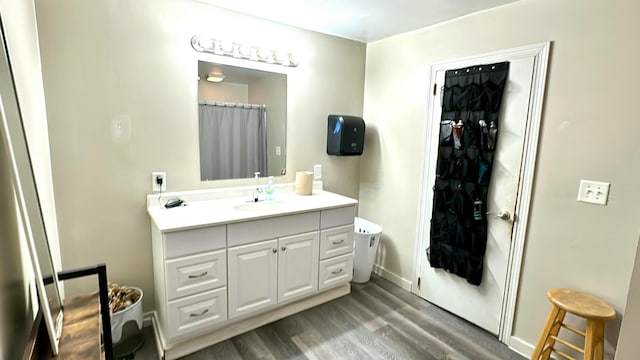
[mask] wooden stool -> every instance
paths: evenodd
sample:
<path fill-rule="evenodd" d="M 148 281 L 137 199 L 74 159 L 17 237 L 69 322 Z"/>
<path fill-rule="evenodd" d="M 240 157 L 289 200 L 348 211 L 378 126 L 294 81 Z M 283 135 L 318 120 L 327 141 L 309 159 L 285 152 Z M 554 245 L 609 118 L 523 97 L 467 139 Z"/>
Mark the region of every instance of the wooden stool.
<path fill-rule="evenodd" d="M 595 297 L 572 290 L 555 288 L 548 291 L 547 295 L 553 306 L 531 358 L 533 360 L 548 360 L 552 351 L 563 358 L 570 360 L 576 360 L 562 351 L 553 349 L 556 341 L 583 354 L 585 360 L 602 360 L 604 351 L 604 321 L 616 318 L 615 311 L 610 305 Z M 561 327 L 585 337 L 585 345 L 583 349 L 557 337 Z M 567 312 L 586 319 L 586 331 L 584 332 L 564 324 L 563 320 Z"/>

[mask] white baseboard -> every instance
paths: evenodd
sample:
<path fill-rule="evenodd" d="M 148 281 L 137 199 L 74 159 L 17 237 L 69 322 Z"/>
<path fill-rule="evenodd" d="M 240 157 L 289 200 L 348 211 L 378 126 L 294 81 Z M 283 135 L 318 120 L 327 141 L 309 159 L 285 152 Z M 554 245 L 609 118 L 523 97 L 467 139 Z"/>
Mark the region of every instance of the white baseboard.
<path fill-rule="evenodd" d="M 518 338 L 511 336 L 507 345 L 510 349 L 530 360 L 530 358 L 534 350 L 535 344 L 530 344 Z M 550 358 L 556 360 L 561 360 L 556 354 L 552 353 Z"/>
<path fill-rule="evenodd" d="M 526 342 L 518 338 L 511 336 L 508 343 L 506 345 L 512 350 L 528 359 L 530 359 L 535 347 L 535 345 Z M 550 358 L 554 360 L 561 360 L 555 353 L 551 353 Z"/>
<path fill-rule="evenodd" d="M 405 290 L 410 291 L 412 286 L 412 282 L 397 275 L 393 273 L 381 266 L 374 264 L 373 268 L 373 272 L 378 275 L 386 279 Z"/>
<path fill-rule="evenodd" d="M 161 340 L 160 335 L 158 331 L 155 314 L 155 311 L 151 311 L 143 314 L 143 322 L 144 326 L 151 326 L 154 332 L 154 336 L 157 353 L 160 354 L 160 359 L 164 359 L 164 351 Z"/>
<path fill-rule="evenodd" d="M 534 349 L 535 345 L 529 343 L 514 336 L 509 339 L 509 344 L 506 344 L 509 348 L 514 351 L 528 359 L 530 359 Z M 551 358 L 555 360 L 559 360 L 560 359 L 557 355 L 552 353 Z"/>
<path fill-rule="evenodd" d="M 143 313 L 143 327 L 152 326 L 153 326 L 153 323 L 154 311 L 151 311 Z"/>
<path fill-rule="evenodd" d="M 523 356 L 528 359 L 530 358 L 532 354 L 534 349 L 534 345 L 526 342 L 516 337 L 511 336 L 507 345 L 510 349 Z"/>

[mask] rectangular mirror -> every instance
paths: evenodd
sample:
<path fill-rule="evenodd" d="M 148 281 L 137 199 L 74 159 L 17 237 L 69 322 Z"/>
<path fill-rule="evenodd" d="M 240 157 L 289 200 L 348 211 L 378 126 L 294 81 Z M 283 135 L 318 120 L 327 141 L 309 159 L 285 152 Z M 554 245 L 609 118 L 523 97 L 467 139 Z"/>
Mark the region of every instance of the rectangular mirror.
<path fill-rule="evenodd" d="M 1 139 L 0 146 L 4 145 L 5 150 L 11 162 L 14 188 L 33 268 L 40 307 L 48 332 L 53 354 L 58 355 L 58 345 L 61 333 L 63 316 L 62 302 L 57 273 L 54 267 L 41 208 L 30 155 L 17 96 L 3 36 L 0 34 L 0 95 L 0 133 Z"/>
<path fill-rule="evenodd" d="M 285 74 L 269 72 L 198 60 L 198 103 L 199 125 L 200 174 L 202 181 L 250 178 L 258 171 L 262 177 L 284 175 L 286 167 L 286 118 L 287 96 L 287 78 Z"/>

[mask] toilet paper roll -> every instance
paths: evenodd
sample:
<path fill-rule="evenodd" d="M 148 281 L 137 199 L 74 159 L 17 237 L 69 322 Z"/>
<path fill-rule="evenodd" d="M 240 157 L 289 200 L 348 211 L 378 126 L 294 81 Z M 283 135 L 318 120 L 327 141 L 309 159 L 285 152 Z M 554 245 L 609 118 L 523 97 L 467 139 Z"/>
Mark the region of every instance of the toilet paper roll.
<path fill-rule="evenodd" d="M 312 193 L 313 177 L 313 173 L 309 171 L 298 171 L 296 173 L 295 190 L 295 194 L 300 195 L 311 195 Z"/>

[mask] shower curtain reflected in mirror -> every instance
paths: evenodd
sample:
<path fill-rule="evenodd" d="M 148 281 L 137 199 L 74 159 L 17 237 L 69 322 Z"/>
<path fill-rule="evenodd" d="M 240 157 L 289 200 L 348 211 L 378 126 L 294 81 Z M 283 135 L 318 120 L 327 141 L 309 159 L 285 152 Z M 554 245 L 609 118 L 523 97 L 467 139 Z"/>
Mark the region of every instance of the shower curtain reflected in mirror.
<path fill-rule="evenodd" d="M 266 123 L 266 107 L 262 105 L 257 105 L 211 102 L 200 102 L 199 107 L 199 125 L 200 169 L 202 181 L 226 179 L 248 178 L 253 177 L 255 172 L 260 172 L 263 176 L 267 174 Z"/>

